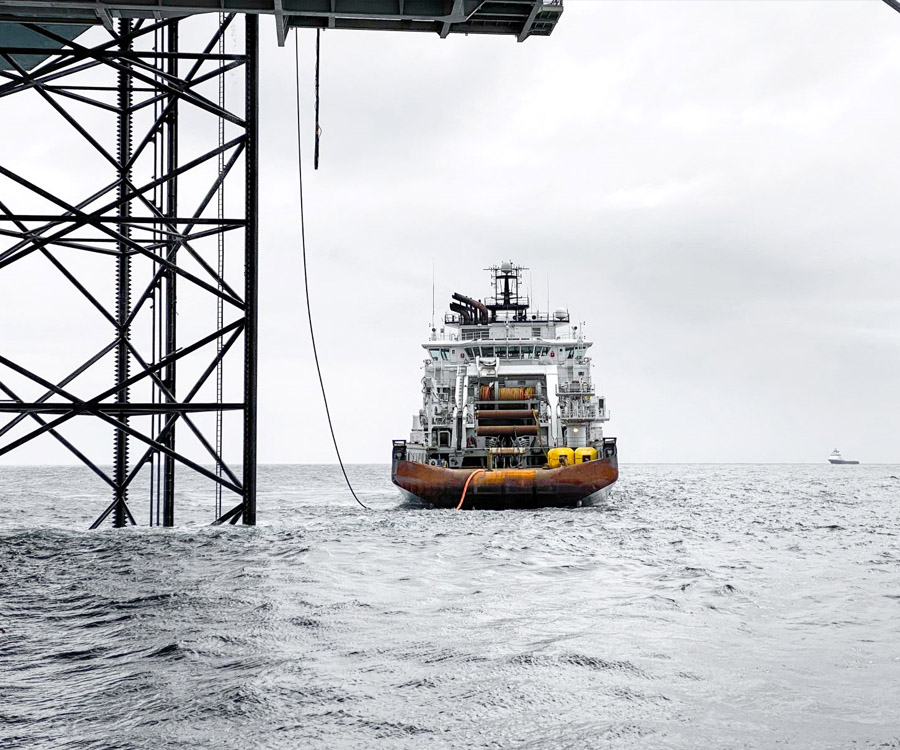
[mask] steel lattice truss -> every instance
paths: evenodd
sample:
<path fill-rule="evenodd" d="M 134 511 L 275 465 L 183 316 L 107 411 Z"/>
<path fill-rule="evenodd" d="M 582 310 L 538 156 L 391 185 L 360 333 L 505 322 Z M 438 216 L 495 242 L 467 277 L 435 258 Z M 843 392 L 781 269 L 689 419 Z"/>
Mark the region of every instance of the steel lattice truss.
<path fill-rule="evenodd" d="M 20 355 L 4 343 L 0 347 L 0 412 L 10 416 L 0 427 L 0 457 L 35 440 L 56 439 L 110 487 L 112 501 L 93 526 L 111 517 L 115 526 L 135 522 L 128 500 L 139 475 L 150 478 L 150 524 L 174 524 L 175 464 L 182 464 L 237 498 L 232 510 L 222 513 L 217 499 L 217 522 L 255 524 L 256 416 L 257 17 L 221 16 L 218 25 L 206 20 L 120 20 L 115 31 L 100 27 L 72 42 L 40 26 L 28 26 L 57 50 L 35 69 L 26 71 L 9 51 L 0 50 L 0 122 L 16 111 L 15 101 L 40 99 L 47 113 L 35 135 L 58 158 L 43 160 L 4 150 L 0 162 L 0 279 L 9 280 L 20 268 L 40 298 L 51 278 L 66 287 L 45 300 L 52 324 L 70 328 L 65 353 L 82 345 L 82 352 L 61 370 L 62 355 L 46 362 L 26 345 Z M 113 467 L 91 456 L 92 441 L 82 437 L 76 425 L 102 423 L 113 432 Z M 242 467 L 233 468 L 223 459 L 222 417 L 235 423 Z M 55 120 L 49 145 L 47 126 Z M 178 307 L 191 313 L 179 320 Z"/>

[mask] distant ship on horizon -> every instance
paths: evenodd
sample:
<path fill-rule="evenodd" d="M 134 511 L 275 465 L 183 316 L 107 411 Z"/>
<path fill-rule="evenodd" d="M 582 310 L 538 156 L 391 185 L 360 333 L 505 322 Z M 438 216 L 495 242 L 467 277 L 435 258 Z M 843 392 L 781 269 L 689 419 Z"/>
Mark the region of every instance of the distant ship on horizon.
<path fill-rule="evenodd" d="M 859 464 L 859 460 L 849 460 L 843 459 L 841 454 L 839 450 L 835 448 L 827 459 L 832 464 L 838 464 L 855 465 Z"/>

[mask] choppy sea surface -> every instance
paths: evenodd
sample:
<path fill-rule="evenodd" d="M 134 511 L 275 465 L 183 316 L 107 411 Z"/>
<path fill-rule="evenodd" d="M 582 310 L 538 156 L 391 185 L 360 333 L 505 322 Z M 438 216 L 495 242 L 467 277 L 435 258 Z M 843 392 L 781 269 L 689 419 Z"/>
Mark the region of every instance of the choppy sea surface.
<path fill-rule="evenodd" d="M 90 473 L 74 467 L 0 467 L 0 748 L 757 748 L 900 748 L 900 466 L 760 465 L 626 465 L 609 501 L 600 507 L 528 512 L 435 511 L 405 505 L 390 483 L 388 466 L 349 467 L 356 489 L 372 510 L 357 507 L 333 466 L 261 466 L 258 527 L 211 527 L 212 492 L 181 475 L 176 528 L 85 529 L 110 500 Z M 146 524 L 142 499 L 132 496 L 134 514 Z"/>

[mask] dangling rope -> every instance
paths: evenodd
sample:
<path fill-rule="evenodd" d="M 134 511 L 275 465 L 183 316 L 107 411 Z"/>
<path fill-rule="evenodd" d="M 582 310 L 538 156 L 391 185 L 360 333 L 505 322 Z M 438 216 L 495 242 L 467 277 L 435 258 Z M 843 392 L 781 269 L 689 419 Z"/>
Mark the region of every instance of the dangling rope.
<path fill-rule="evenodd" d="M 304 287 L 312 348 L 326 414 L 330 432 L 339 464 L 349 490 L 358 504 L 364 508 L 369 509 L 356 495 L 343 464 L 330 413 L 318 356 L 311 311 L 307 267 L 303 189 L 302 148 L 301 143 L 299 51 L 299 31 L 295 29 L 295 75 L 296 89 L 298 165 L 300 200 L 301 239 Z"/>
<path fill-rule="evenodd" d="M 320 37 L 321 29 L 316 29 L 316 57 L 315 80 L 315 137 L 314 160 L 314 169 L 318 171 L 319 163 L 320 142 L 321 130 L 319 118 L 320 98 L 319 94 L 320 66 Z"/>

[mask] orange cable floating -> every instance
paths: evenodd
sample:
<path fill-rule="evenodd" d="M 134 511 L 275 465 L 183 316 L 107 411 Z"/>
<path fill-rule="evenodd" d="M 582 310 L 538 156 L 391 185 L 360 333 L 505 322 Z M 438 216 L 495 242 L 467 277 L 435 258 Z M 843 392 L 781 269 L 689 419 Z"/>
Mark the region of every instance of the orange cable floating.
<path fill-rule="evenodd" d="M 455 510 L 459 510 L 461 509 L 466 495 L 467 489 L 470 483 L 474 476 L 480 473 L 483 473 L 487 470 L 483 469 L 477 469 L 470 474 L 466 480 L 459 504 L 456 506 Z"/>

